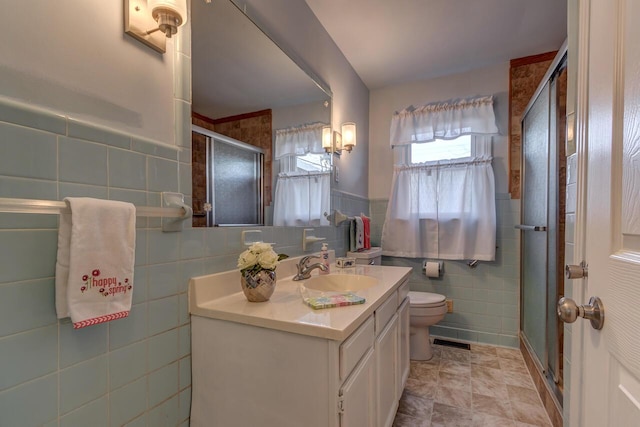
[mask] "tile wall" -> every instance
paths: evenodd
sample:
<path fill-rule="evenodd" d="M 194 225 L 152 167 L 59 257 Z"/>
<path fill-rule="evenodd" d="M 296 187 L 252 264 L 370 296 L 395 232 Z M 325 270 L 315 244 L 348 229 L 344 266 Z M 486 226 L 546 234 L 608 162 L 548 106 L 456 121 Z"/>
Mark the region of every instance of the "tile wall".
<path fill-rule="evenodd" d="M 444 261 L 444 275 L 438 279 L 427 278 L 422 271 L 422 259 L 383 257 L 383 265 L 397 265 L 413 267 L 413 272 L 410 280 L 411 290 L 439 293 L 453 300 L 453 313 L 447 314 L 444 320 L 430 330 L 434 336 L 453 338 L 463 341 L 485 343 L 516 348 L 519 346 L 518 336 L 519 322 L 519 262 L 520 240 L 514 226 L 520 222 L 520 200 L 510 200 L 509 194 L 496 194 L 497 238 L 496 262 L 480 262 L 476 268 L 472 269 L 467 266 L 465 261 Z M 372 245 L 380 247 L 382 231 L 388 200 L 372 200 L 370 209 L 372 218 Z"/>
<path fill-rule="evenodd" d="M 137 218 L 135 278 L 132 310 L 128 318 L 75 331 L 68 319 L 56 320 L 54 300 L 54 284 L 58 219 L 56 215 L 0 214 L 0 366 L 0 425 L 4 427 L 53 426 L 187 426 L 190 407 L 190 323 L 187 305 L 187 288 L 189 277 L 234 269 L 238 254 L 244 249 L 240 242 L 241 228 L 190 228 L 178 233 L 162 233 L 159 219 Z M 58 200 L 68 196 L 84 196 L 127 201 L 139 206 L 161 206 L 161 191 L 181 191 L 191 200 L 191 149 L 161 145 L 5 100 L 0 100 L 0 197 Z M 276 251 L 294 255 L 302 253 L 302 228 L 263 227 L 263 241 L 276 242 Z M 351 215 L 368 209 L 368 200 L 335 191 L 332 198 L 337 207 Z M 316 235 L 326 237 L 330 247 L 343 255 L 347 236 L 345 227 L 325 227 L 316 229 Z"/>

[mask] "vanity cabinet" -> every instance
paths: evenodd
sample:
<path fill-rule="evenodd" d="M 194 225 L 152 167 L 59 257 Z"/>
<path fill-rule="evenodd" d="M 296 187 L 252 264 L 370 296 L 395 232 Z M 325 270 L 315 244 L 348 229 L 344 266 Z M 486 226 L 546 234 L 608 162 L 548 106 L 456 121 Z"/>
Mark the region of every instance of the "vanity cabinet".
<path fill-rule="evenodd" d="M 371 310 L 361 311 L 367 307 L 349 307 L 305 312 L 299 321 L 321 323 L 337 313 L 341 316 L 354 312 L 351 333 L 343 340 L 323 337 L 320 330 L 314 335 L 278 329 L 276 323 L 263 327 L 238 321 L 192 315 L 192 427 L 243 427 L 247 426 L 276 427 L 386 427 L 392 425 L 409 363 L 409 351 L 402 348 L 409 333 L 406 318 L 408 304 L 403 292 L 409 273 L 401 272 L 401 281 L 390 284 L 383 297 L 371 302 Z M 276 305 L 263 304 L 246 306 L 261 312 L 261 316 L 273 316 Z M 288 299 L 289 295 L 283 295 L 283 301 Z"/>
<path fill-rule="evenodd" d="M 376 365 L 376 385 L 377 403 L 376 401 L 378 426 L 383 427 L 390 427 L 393 423 L 398 404 L 397 388 L 398 380 L 398 317 L 395 313 L 392 318 L 377 337 L 375 343 Z"/>
<path fill-rule="evenodd" d="M 340 427 L 351 427 L 374 426 L 376 417 L 376 402 L 374 392 L 376 385 L 376 368 L 375 363 L 374 350 L 370 348 L 364 356 L 362 361 L 354 371 L 351 376 L 343 385 L 339 393 L 339 399 L 338 408 L 340 420 Z"/>
<path fill-rule="evenodd" d="M 405 296 L 398 310 L 398 321 L 399 325 L 398 330 L 398 376 L 399 380 L 398 385 L 398 399 L 401 397 L 409 375 L 410 369 L 410 311 L 409 298 Z"/>

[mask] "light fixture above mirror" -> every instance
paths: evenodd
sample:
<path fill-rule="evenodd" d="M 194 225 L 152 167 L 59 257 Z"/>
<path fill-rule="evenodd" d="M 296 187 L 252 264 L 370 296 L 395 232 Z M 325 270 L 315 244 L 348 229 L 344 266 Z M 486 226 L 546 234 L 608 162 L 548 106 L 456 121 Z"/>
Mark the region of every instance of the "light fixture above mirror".
<path fill-rule="evenodd" d="M 183 26 L 187 20 L 187 11 L 186 0 L 124 0 L 124 16 L 125 32 L 146 45 L 157 51 L 162 53 L 166 52 L 166 38 L 170 38 L 177 33 L 179 27 Z"/>
<path fill-rule="evenodd" d="M 350 153 L 356 145 L 356 126 L 354 122 L 347 122 L 342 124 L 341 131 L 342 129 L 342 149 L 343 149 Z"/>
<path fill-rule="evenodd" d="M 323 127 L 322 132 L 322 146 L 326 153 L 331 153 L 339 155 L 345 150 L 350 153 L 357 143 L 356 136 L 356 126 L 354 122 L 344 122 L 341 127 L 341 132 L 333 131 L 329 125 Z"/>

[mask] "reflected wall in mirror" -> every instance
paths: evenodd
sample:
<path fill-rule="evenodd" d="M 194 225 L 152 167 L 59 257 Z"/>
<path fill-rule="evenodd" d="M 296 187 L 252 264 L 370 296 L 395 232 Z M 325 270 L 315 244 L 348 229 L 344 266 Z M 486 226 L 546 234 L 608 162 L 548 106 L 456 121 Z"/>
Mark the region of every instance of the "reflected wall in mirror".
<path fill-rule="evenodd" d="M 331 94 L 326 85 L 314 81 L 271 40 L 230 0 L 219 0 L 208 4 L 202 1 L 192 2 L 192 170 L 194 226 L 249 225 L 310 226 L 329 225 L 323 214 L 329 212 L 331 156 L 322 149 L 322 127 L 331 124 Z"/>

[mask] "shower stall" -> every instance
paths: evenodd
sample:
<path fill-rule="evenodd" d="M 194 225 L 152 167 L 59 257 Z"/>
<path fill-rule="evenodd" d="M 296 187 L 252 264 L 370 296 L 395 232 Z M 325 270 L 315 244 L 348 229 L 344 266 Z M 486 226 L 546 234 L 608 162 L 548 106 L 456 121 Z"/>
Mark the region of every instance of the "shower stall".
<path fill-rule="evenodd" d="M 563 382 L 562 361 L 563 326 L 556 316 L 555 304 L 564 292 L 564 243 L 566 176 L 566 158 L 565 154 L 567 81 L 566 52 L 561 51 L 553 62 L 525 111 L 522 121 L 522 172 L 521 224 L 517 226 L 521 231 L 521 285 L 520 336 L 525 348 L 548 388 L 561 406 Z"/>

